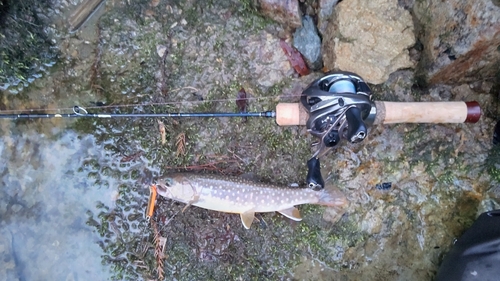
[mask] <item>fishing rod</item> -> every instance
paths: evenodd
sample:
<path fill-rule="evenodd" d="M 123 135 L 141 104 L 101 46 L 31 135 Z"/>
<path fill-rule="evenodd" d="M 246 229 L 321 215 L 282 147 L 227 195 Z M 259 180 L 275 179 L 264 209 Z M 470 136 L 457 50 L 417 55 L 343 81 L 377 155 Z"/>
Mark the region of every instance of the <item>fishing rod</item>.
<path fill-rule="evenodd" d="M 312 82 L 302 93 L 300 103 L 278 103 L 275 111 L 228 113 L 167 113 L 145 114 L 93 114 L 79 106 L 73 107 L 73 113 L 69 114 L 0 114 L 0 118 L 18 119 L 23 118 L 139 118 L 162 117 L 172 118 L 179 117 L 260 117 L 275 118 L 276 123 L 280 126 L 290 126 L 305 125 L 309 133 L 318 139 L 317 150 L 307 162 L 308 170 L 306 181 L 308 186 L 315 190 L 324 189 L 324 181 L 321 174 L 319 158 L 344 141 L 352 143 L 358 143 L 364 140 L 368 134 L 367 128 L 371 125 L 402 123 L 475 123 L 480 119 L 481 111 L 479 104 L 475 101 L 466 102 L 462 101 L 436 102 L 397 102 L 371 101 L 372 93 L 368 85 L 360 76 L 351 72 L 340 71 L 331 73 Z"/>
<path fill-rule="evenodd" d="M 73 106 L 73 113 L 69 114 L 46 114 L 38 113 L 4 114 L 0 114 L 0 118 L 9 119 L 25 119 L 48 118 L 77 118 L 81 117 L 94 118 L 143 118 L 164 117 L 168 118 L 179 117 L 218 117 L 216 118 L 225 117 L 265 117 L 272 118 L 276 117 L 276 112 L 272 111 L 258 112 L 223 113 L 131 113 L 133 114 L 119 113 L 112 114 L 106 113 L 89 113 L 85 108 L 78 106 Z"/>

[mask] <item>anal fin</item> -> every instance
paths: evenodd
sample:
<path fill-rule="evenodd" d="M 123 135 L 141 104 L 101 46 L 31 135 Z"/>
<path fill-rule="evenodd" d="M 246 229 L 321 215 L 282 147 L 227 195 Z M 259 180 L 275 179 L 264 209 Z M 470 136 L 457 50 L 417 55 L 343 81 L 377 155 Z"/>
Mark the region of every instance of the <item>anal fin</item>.
<path fill-rule="evenodd" d="M 287 217 L 293 220 L 297 221 L 301 221 L 302 219 L 302 218 L 298 209 L 294 207 L 292 207 L 287 209 L 281 210 L 278 211 L 278 212 Z"/>
<path fill-rule="evenodd" d="M 252 224 L 255 217 L 255 213 L 252 211 L 248 211 L 246 212 L 240 214 L 240 215 L 243 226 L 247 229 L 250 229 L 251 225 Z"/>

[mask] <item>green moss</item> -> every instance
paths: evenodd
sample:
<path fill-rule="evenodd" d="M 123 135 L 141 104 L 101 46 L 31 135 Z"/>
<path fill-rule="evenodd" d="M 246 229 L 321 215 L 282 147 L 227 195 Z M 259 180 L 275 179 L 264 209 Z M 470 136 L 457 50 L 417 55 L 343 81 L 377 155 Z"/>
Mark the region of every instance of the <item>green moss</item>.
<path fill-rule="evenodd" d="M 500 146 L 496 145 L 498 146 L 495 146 L 489 151 L 488 156 L 485 162 L 484 166 L 492 181 L 499 183 L 500 181 Z"/>
<path fill-rule="evenodd" d="M 57 53 L 53 47 L 51 39 L 44 29 L 47 23 L 38 16 L 39 11 L 45 11 L 51 5 L 51 1 L 9 1 L 2 2 L 6 8 L 1 10 L 0 17 L 0 52 L 0 87 L 9 88 L 10 92 L 18 93 L 20 89 L 26 86 L 36 78 L 41 76 L 41 72 L 44 67 L 53 65 L 56 61 Z"/>
<path fill-rule="evenodd" d="M 241 0 L 236 8 L 236 16 L 240 17 L 240 18 L 244 19 L 243 29 L 252 31 L 253 32 L 259 31 L 263 29 L 267 26 L 273 22 L 270 19 L 262 16 L 258 11 L 257 7 L 255 5 L 255 1 L 249 0 Z"/>

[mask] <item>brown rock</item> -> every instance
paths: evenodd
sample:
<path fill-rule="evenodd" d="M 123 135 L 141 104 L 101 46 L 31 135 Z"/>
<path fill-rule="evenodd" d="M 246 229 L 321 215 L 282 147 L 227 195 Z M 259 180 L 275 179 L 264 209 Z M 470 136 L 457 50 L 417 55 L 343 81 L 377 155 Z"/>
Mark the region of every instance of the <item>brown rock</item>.
<path fill-rule="evenodd" d="M 256 0 L 258 6 L 260 11 L 264 16 L 268 17 L 277 22 L 283 24 L 287 28 L 295 29 L 302 25 L 301 16 L 297 0 Z"/>
<path fill-rule="evenodd" d="M 417 68 L 419 76 L 424 78 L 430 84 L 442 83 L 457 84 L 491 78 L 498 71 L 500 62 L 500 7 L 494 5 L 492 0 L 479 0 L 475 1 L 461 0 L 439 1 L 427 0 L 429 1 L 416 1 L 414 8 L 414 13 L 420 25 L 419 39 L 424 46 L 421 60 Z"/>
<path fill-rule="evenodd" d="M 408 48 L 415 44 L 412 19 L 409 12 L 398 5 L 398 0 L 377 0 L 368 2 L 360 0 L 341 1 L 335 8 L 332 20 L 328 23 L 328 27 L 323 39 L 322 52 L 325 67 L 329 70 L 338 69 L 357 73 L 369 83 L 378 84 L 383 83 L 391 73 L 399 69 L 413 67 L 413 63 L 410 61 Z"/>

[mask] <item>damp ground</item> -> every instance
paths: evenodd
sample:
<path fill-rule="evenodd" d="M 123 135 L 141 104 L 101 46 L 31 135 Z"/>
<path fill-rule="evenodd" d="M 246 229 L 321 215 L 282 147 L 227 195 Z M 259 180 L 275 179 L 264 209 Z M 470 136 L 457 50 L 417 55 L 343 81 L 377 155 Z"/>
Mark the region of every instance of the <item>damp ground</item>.
<path fill-rule="evenodd" d="M 313 153 L 312 139 L 302 127 L 279 127 L 270 119 L 88 119 L 0 120 L 2 161 L 0 167 L 2 185 L 0 202 L 2 274 L 8 280 L 154 280 L 161 275 L 170 280 L 430 280 L 451 245 L 481 212 L 498 207 L 499 153 L 491 147 L 492 132 L 498 108 L 493 94 L 464 85 L 423 91 L 413 88 L 414 80 L 412 71 L 401 71 L 392 75 L 386 84 L 373 87 L 375 100 L 405 101 L 478 100 L 486 113 L 478 124 L 394 125 L 373 127 L 363 144 L 344 144 L 322 159 L 324 177 L 347 196 L 349 204 L 343 211 L 312 206 L 300 206 L 304 220 L 296 224 L 277 214 L 262 214 L 251 230 L 243 229 L 238 216 L 191 207 L 182 212 L 184 205 L 159 197 L 153 223 L 148 223 L 144 216 L 151 182 L 173 171 L 189 171 L 245 175 L 276 184 L 304 183 L 307 161 Z M 68 34 L 67 17 L 80 1 L 62 2 L 53 20 L 59 57 L 54 66 L 28 86 L 2 92 L 1 107 L 5 110 L 33 108 L 70 113 L 73 105 L 83 106 L 90 112 L 128 113 L 237 111 L 236 96 L 242 87 L 250 97 L 249 111 L 271 111 L 278 102 L 296 102 L 301 91 L 322 73 L 300 77 L 296 76 L 279 46 L 279 38 L 286 38 L 287 32 L 278 25 L 260 16 L 247 1 L 170 2 L 154 1 L 107 1 L 79 31 Z M 155 256 L 158 242 L 160 236 L 164 244 L 162 265 Z M 165 127 L 165 136 L 159 130 L 160 122 Z"/>

